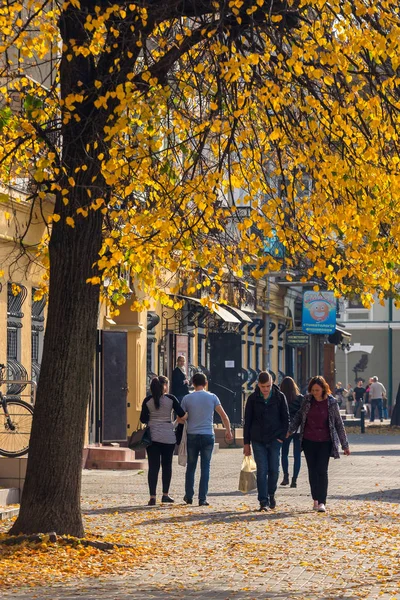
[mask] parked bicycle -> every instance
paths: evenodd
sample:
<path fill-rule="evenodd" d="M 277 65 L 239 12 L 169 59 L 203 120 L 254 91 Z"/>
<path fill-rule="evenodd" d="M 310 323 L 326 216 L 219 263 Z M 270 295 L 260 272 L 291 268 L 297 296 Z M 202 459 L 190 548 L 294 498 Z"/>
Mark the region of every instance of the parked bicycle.
<path fill-rule="evenodd" d="M 13 458 L 22 456 L 28 452 L 33 416 L 33 406 L 26 402 L 18 398 L 6 396 L 0 390 L 0 455 Z M 6 367 L 4 364 L 0 364 L 0 387 L 6 383 L 5 376 L 4 378 Z"/>

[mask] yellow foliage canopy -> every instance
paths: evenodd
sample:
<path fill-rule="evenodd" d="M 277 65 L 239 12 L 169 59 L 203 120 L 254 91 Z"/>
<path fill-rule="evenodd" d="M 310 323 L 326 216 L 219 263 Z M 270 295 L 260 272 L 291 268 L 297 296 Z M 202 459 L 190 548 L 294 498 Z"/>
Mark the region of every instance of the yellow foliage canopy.
<path fill-rule="evenodd" d="M 118 2 L 107 5 L 71 0 L 58 7 L 43 0 L 10 3 L 0 8 L 1 51 L 0 178 L 8 185 L 25 176 L 37 183 L 32 202 L 40 202 L 46 193 L 56 197 L 52 228 L 64 228 L 65 235 L 78 237 L 98 210 L 103 214 L 103 245 L 91 279 L 115 307 L 124 301 L 127 288 L 120 269 L 133 275 L 138 288 L 155 297 L 163 297 L 159 284 L 171 272 L 192 286 L 221 281 L 227 268 L 240 277 L 245 269 L 255 278 L 284 266 L 323 280 L 340 294 L 359 292 L 367 303 L 373 293 L 397 296 L 400 273 L 398 263 L 399 218 L 400 18 L 397 0 L 313 0 L 273 4 L 273 13 L 263 0 L 232 0 L 228 5 L 218 2 L 182 3 L 180 15 L 167 2 Z"/>

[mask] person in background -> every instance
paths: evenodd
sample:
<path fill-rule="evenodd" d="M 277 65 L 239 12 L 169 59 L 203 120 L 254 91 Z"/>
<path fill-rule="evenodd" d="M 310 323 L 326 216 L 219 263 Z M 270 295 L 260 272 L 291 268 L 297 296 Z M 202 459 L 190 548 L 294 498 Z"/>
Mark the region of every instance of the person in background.
<path fill-rule="evenodd" d="M 143 402 L 140 418 L 141 422 L 149 425 L 152 443 L 146 448 L 148 459 L 148 482 L 150 495 L 149 506 L 154 506 L 156 502 L 156 491 L 159 472 L 161 463 L 162 471 L 162 503 L 173 503 L 174 499 L 168 494 L 172 475 L 172 463 L 176 440 L 172 415 L 173 410 L 180 417 L 185 417 L 185 413 L 175 396 L 168 394 L 169 381 L 164 375 L 153 378 L 150 385 L 151 395 L 146 397 Z"/>
<path fill-rule="evenodd" d="M 363 385 L 363 380 L 361 379 L 357 381 L 357 385 L 354 389 L 354 397 L 355 401 L 354 408 L 354 417 L 359 418 L 361 409 L 363 403 L 365 398 L 366 390 Z"/>
<path fill-rule="evenodd" d="M 328 466 L 330 457 L 339 458 L 339 440 L 345 455 L 350 455 L 349 445 L 337 401 L 331 394 L 328 384 L 322 376 L 317 376 L 310 380 L 308 388 L 309 393 L 305 398 L 300 409 L 290 424 L 288 435 L 292 435 L 300 425 L 300 439 L 307 463 L 312 497 L 314 502 L 313 509 L 319 512 L 326 512 L 326 502 L 328 486 Z"/>
<path fill-rule="evenodd" d="M 195 474 L 199 455 L 201 472 L 199 486 L 199 506 L 208 506 L 207 497 L 210 473 L 210 466 L 215 440 L 213 422 L 214 410 L 219 414 L 226 429 L 226 440 L 230 442 L 233 438 L 229 419 L 218 398 L 215 394 L 206 391 L 207 379 L 203 373 L 195 373 L 192 379 L 194 391 L 183 398 L 181 405 L 182 410 L 186 412 L 186 417 L 182 419 L 178 418 L 178 422 L 182 423 L 187 418 L 187 464 L 185 480 L 185 492 L 184 501 L 188 504 L 193 504 Z"/>
<path fill-rule="evenodd" d="M 244 456 L 251 456 L 251 443 L 257 468 L 257 478 L 258 500 L 260 504 L 259 510 L 275 509 L 276 505 L 275 495 L 279 474 L 280 451 L 288 430 L 289 422 L 289 410 L 285 396 L 276 385 L 273 385 L 270 373 L 263 371 L 259 373 L 257 386 L 246 402 L 244 424 Z"/>
<path fill-rule="evenodd" d="M 370 422 L 374 422 L 375 416 L 375 409 L 378 409 L 380 421 L 383 422 L 383 397 L 386 396 L 386 390 L 382 383 L 379 382 L 377 376 L 372 377 L 372 382 L 370 386 L 369 393 L 371 408 Z"/>
<path fill-rule="evenodd" d="M 341 381 L 337 382 L 337 383 L 333 394 L 338 402 L 339 408 L 342 408 L 342 406 L 344 398 L 344 393 L 345 391 L 343 387 Z"/>
<path fill-rule="evenodd" d="M 386 394 L 382 399 L 383 407 L 383 419 L 387 419 L 389 418 L 388 413 L 388 402 Z"/>
<path fill-rule="evenodd" d="M 344 390 L 343 394 L 345 401 L 346 414 L 352 415 L 353 411 L 353 395 L 354 391 L 351 385 L 352 384 L 347 384 L 347 386 Z"/>
<path fill-rule="evenodd" d="M 176 366 L 172 373 L 171 386 L 171 392 L 178 400 L 181 404 L 183 397 L 189 393 L 189 381 L 187 377 L 186 370 L 186 358 L 182 355 L 177 357 L 177 361 Z"/>
<path fill-rule="evenodd" d="M 290 487 L 295 488 L 297 487 L 297 480 L 301 465 L 301 448 L 299 434 L 296 432 L 283 440 L 281 462 L 284 475 L 280 485 L 285 486 L 289 484 L 289 468 L 288 457 L 290 444 L 293 440 L 293 456 L 294 460 L 293 471 L 293 475 Z M 300 392 L 294 380 L 290 377 L 286 377 L 281 381 L 280 390 L 285 396 L 288 404 L 290 419 L 292 421 L 300 408 L 304 397 Z"/>

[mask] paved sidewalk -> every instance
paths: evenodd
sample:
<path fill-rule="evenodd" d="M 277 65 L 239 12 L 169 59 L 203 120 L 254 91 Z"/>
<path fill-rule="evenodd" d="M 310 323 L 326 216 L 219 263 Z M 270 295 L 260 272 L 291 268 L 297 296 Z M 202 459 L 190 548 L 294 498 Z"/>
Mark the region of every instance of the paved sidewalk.
<path fill-rule="evenodd" d="M 174 599 L 240 600 L 263 599 L 285 600 L 384 599 L 400 599 L 400 436 L 372 436 L 350 435 L 352 455 L 330 463 L 330 482 L 327 515 L 312 512 L 305 463 L 302 468 L 297 489 L 278 488 L 276 510 L 264 514 L 255 511 L 258 505 L 255 493 L 244 495 L 236 490 L 242 457 L 241 450 L 220 450 L 213 458 L 209 500 L 211 507 L 184 506 L 182 502 L 184 469 L 175 464 L 171 493 L 177 498 L 174 506 L 148 508 L 147 473 L 85 471 L 83 481 L 83 504 L 87 529 L 92 533 L 110 540 L 116 537 L 124 543 L 150 543 L 151 549 L 145 566 L 127 565 L 126 574 L 94 580 L 83 579 L 39 589 L 10 589 L 2 591 L 1 597 L 28 600 L 35 596 L 48 600 L 71 600 L 78 597 L 87 600 L 170 600 Z"/>

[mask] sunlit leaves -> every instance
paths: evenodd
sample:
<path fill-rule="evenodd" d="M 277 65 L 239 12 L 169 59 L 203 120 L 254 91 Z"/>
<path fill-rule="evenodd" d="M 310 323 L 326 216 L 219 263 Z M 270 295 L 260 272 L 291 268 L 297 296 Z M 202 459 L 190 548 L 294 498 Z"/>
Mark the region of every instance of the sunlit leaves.
<path fill-rule="evenodd" d="M 227 270 L 241 278 L 244 263 L 255 278 L 282 267 L 283 253 L 267 240 L 278 240 L 284 250 L 284 265 L 311 277 L 318 277 L 342 293 L 359 292 L 368 303 L 371 293 L 396 294 L 400 276 L 398 267 L 399 211 L 400 18 L 397 3 L 391 0 L 374 1 L 302 0 L 299 28 L 283 29 L 283 14 L 268 14 L 263 1 L 229 1 L 229 19 L 214 2 L 215 13 L 181 19 L 172 13 L 159 20 L 141 4 L 97 6 L 83 14 L 79 9 L 85 3 L 67 2 L 61 9 L 48 7 L 45 1 L 31 0 L 28 15 L 22 15 L 17 3 L 0 8 L 1 43 L 9 61 L 2 64 L 1 90 L 5 100 L 0 113 L 0 175 L 6 184 L 28 174 L 41 190 L 56 195 L 57 203 L 52 223 L 65 222 L 69 236 L 99 211 L 104 217 L 104 242 L 92 283 L 100 277 L 104 296 L 117 307 L 130 294 L 120 270 L 129 271 L 135 282 L 135 291 L 160 297 L 160 281 L 170 283 L 173 272 L 193 290 L 210 279 L 220 282 Z M 57 39 L 60 11 L 71 11 L 81 22 L 80 36 Z M 51 61 L 58 78 L 47 88 L 38 85 L 30 74 L 30 64 Z M 60 81 L 58 46 L 73 73 L 77 65 L 90 65 L 88 80 Z M 49 135 L 55 122 L 62 137 Z M 11 49 L 19 49 L 18 60 Z M 60 84 L 65 93 L 60 101 Z M 262 10 L 266 20 L 258 20 Z"/>

